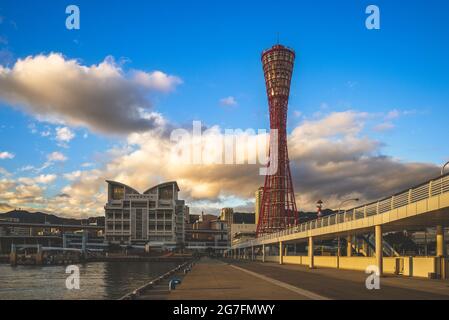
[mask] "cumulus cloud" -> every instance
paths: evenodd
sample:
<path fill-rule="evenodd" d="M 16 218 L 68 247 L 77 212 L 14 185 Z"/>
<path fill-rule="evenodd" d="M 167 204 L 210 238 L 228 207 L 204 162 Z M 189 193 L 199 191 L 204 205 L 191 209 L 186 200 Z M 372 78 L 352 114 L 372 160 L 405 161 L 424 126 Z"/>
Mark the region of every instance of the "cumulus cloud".
<path fill-rule="evenodd" d="M 59 152 L 53 152 L 47 155 L 47 160 L 51 162 L 63 162 L 67 160 L 67 157 L 63 154 Z"/>
<path fill-rule="evenodd" d="M 79 170 L 75 171 L 74 171 L 70 173 L 64 174 L 64 176 L 67 180 L 72 181 L 73 181 L 81 177 L 81 171 Z"/>
<path fill-rule="evenodd" d="M 16 156 L 15 155 L 9 152 L 5 151 L 1 152 L 0 153 L 0 159 L 4 160 L 5 159 L 12 159 Z"/>
<path fill-rule="evenodd" d="M 142 86 L 149 89 L 164 92 L 169 92 L 174 90 L 176 86 L 182 84 L 183 82 L 179 77 L 175 76 L 168 75 L 160 71 L 156 71 L 149 73 L 136 70 L 132 72 L 132 77 L 133 81 Z"/>
<path fill-rule="evenodd" d="M 36 184 L 30 183 L 25 183 L 11 179 L 0 179 L 0 202 L 4 206 L 6 205 L 10 207 L 22 206 L 23 205 L 37 206 L 45 202 L 44 191 L 46 186 L 40 186 Z"/>
<path fill-rule="evenodd" d="M 433 164 L 403 162 L 382 154 L 382 143 L 364 135 L 365 120 L 370 116 L 362 112 L 349 111 L 328 114 L 319 119 L 302 121 L 288 136 L 291 169 L 298 207 L 302 210 L 313 210 L 317 200 L 322 199 L 328 208 L 337 208 L 342 199 L 349 197 L 360 197 L 362 202 L 373 200 L 402 190 L 435 176 L 440 170 Z M 45 199 L 45 207 L 54 212 L 84 216 L 104 213 L 103 207 L 106 200 L 105 179 L 117 180 L 130 185 L 141 191 L 163 181 L 176 180 L 181 188 L 181 198 L 186 199 L 194 213 L 202 210 L 218 213 L 218 208 L 225 205 L 229 199 L 240 199 L 239 206 L 251 210 L 255 190 L 264 183 L 264 177 L 259 175 L 260 165 L 225 165 L 209 163 L 199 165 L 180 163 L 173 153 L 173 143 L 166 136 L 146 132 L 129 134 L 126 146 L 109 150 L 104 156 L 104 164 L 98 163 L 95 168 L 87 168 L 66 174 L 67 184 L 60 190 L 60 194 L 66 194 L 64 198 L 56 196 Z M 204 137 L 209 145 L 220 145 L 224 135 L 218 126 Z M 0 203 L 8 203 L 8 193 L 2 192 L 1 185 L 8 183 L 0 181 Z M 43 201 L 39 192 L 43 187 L 36 184 L 39 188 L 33 190 L 38 203 Z M 23 189 L 21 195 L 27 195 Z M 262 138 L 260 134 L 256 138 Z"/>
<path fill-rule="evenodd" d="M 230 96 L 225 98 L 220 99 L 220 104 L 224 106 L 236 106 L 237 104 L 237 102 L 235 98 L 236 97 Z"/>
<path fill-rule="evenodd" d="M 70 128 L 66 127 L 57 127 L 56 130 L 56 140 L 61 143 L 67 143 L 71 141 L 75 136 L 75 134 Z"/>
<path fill-rule="evenodd" d="M 41 120 L 66 124 L 70 126 L 84 126 L 95 132 L 119 134 L 151 129 L 156 126 L 155 119 L 141 116 L 141 110 L 149 110 L 151 106 L 147 98 L 147 93 L 158 91 L 167 92 L 172 90 L 183 81 L 177 77 L 158 71 L 148 73 L 141 71 L 125 72 L 110 56 L 97 65 L 86 66 L 75 60 L 66 59 L 62 54 L 52 53 L 48 55 L 40 55 L 32 56 L 16 61 L 13 67 L 9 68 L 0 65 L 0 99 L 37 117 Z"/>
<path fill-rule="evenodd" d="M 25 184 L 29 185 L 38 184 L 49 184 L 53 182 L 57 179 L 57 176 L 54 174 L 41 174 L 41 175 L 34 177 L 22 177 L 18 179 L 19 182 Z"/>
<path fill-rule="evenodd" d="M 363 135 L 364 121 L 366 114 L 349 111 L 331 114 L 322 119 L 304 123 L 294 130 L 289 139 L 290 156 L 295 190 L 301 207 L 311 208 L 318 199 L 322 199 L 330 207 L 336 208 L 342 199 L 349 197 L 358 197 L 365 201 L 374 200 L 402 190 L 435 176 L 439 169 L 434 164 L 402 162 L 389 156 L 382 155 L 381 150 L 382 144 Z"/>

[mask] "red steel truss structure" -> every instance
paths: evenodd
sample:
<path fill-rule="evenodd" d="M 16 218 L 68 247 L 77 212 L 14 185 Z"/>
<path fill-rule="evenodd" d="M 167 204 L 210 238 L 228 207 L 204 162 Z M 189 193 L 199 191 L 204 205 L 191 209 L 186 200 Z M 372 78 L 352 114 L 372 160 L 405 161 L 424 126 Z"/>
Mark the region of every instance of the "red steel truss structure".
<path fill-rule="evenodd" d="M 276 45 L 262 53 L 262 60 L 269 106 L 270 118 L 270 160 L 268 167 L 277 168 L 276 173 L 271 172 L 266 175 L 261 205 L 259 222 L 257 228 L 257 237 L 269 233 L 277 232 L 298 223 L 298 215 L 292 181 L 287 146 L 287 136 L 286 129 L 288 104 L 291 80 L 293 71 L 295 56 L 295 51 L 281 45 Z M 276 159 L 273 153 L 277 153 L 277 164 L 270 162 Z M 277 134 L 274 134 L 273 130 L 277 130 Z"/>

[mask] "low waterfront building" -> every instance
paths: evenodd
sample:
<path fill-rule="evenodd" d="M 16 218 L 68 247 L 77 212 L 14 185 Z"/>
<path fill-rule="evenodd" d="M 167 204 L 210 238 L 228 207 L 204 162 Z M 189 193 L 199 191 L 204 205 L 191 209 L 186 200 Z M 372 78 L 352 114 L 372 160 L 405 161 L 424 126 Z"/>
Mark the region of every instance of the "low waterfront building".
<path fill-rule="evenodd" d="M 25 227 L 9 226 L 11 227 L 0 226 L 0 236 L 30 236 L 32 232 L 31 228 Z M 6 222 L 19 223 L 20 223 L 20 219 L 14 218 L 1 218 L 0 221 Z"/>
<path fill-rule="evenodd" d="M 233 221 L 233 215 L 234 213 L 233 208 L 222 208 L 221 211 L 220 216 L 220 220 L 228 223 L 228 225 L 231 225 Z"/>
<path fill-rule="evenodd" d="M 178 199 L 179 188 L 177 182 L 167 182 L 150 188 L 144 192 L 140 193 L 134 189 L 122 183 L 113 181 L 106 181 L 108 184 L 108 201 L 105 206 L 105 219 L 106 225 L 105 232 L 107 241 L 112 243 L 135 244 L 148 244 L 152 247 L 174 248 L 183 246 L 185 237 L 185 221 L 188 208 L 183 200 Z"/>
<path fill-rule="evenodd" d="M 233 215 L 233 222 L 230 227 L 230 241 L 233 245 L 237 241 L 242 241 L 242 239 L 247 240 L 251 238 L 256 238 L 256 232 L 257 226 L 255 222 L 255 213 L 245 213 L 235 212 Z"/>
<path fill-rule="evenodd" d="M 203 213 L 197 216 L 198 218 L 186 227 L 186 247 L 190 249 L 212 249 L 216 252 L 221 252 L 228 249 L 228 225 L 226 221 L 222 221 L 218 216 Z"/>

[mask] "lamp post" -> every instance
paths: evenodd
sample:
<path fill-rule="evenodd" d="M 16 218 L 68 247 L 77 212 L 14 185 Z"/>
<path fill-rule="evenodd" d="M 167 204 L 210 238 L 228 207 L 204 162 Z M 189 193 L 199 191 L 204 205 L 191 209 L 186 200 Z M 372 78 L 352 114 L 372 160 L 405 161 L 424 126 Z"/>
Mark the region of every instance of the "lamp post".
<path fill-rule="evenodd" d="M 448 166 L 449 165 L 449 161 L 447 162 L 442 166 L 441 171 L 441 176 L 445 175 L 444 174 L 444 173 L 446 166 Z"/>
<path fill-rule="evenodd" d="M 339 206 L 338 209 L 337 213 L 338 215 L 341 211 L 341 207 L 346 203 L 351 201 L 355 201 L 357 202 L 361 199 L 357 198 L 350 198 L 352 199 L 347 199 L 342 201 Z"/>

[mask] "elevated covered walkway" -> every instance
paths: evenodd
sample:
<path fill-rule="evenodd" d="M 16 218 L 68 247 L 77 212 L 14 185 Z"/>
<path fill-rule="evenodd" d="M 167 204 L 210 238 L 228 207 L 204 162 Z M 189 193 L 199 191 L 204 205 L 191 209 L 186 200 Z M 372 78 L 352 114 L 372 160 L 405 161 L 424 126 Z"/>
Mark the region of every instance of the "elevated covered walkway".
<path fill-rule="evenodd" d="M 266 261 L 274 257 L 266 257 L 268 248 L 276 247 L 277 255 L 276 259 L 280 263 L 293 263 L 307 265 L 311 268 L 322 266 L 358 270 L 363 270 L 372 265 L 377 266 L 381 275 L 383 272 L 425 277 L 438 277 L 445 278 L 447 274 L 446 248 L 444 240 L 444 228 L 449 226 L 449 173 L 404 191 L 380 200 L 336 214 L 304 223 L 276 233 L 265 235 L 256 239 L 235 244 L 224 256 Z M 427 227 L 436 227 L 436 256 L 430 257 L 396 257 L 383 258 L 384 252 L 383 233 L 406 230 L 418 230 Z M 345 238 L 349 248 L 352 248 L 352 242 L 355 236 L 374 232 L 375 252 L 372 257 L 352 257 L 352 249 L 347 249 L 347 257 L 341 257 L 339 245 L 337 255 L 330 257 L 319 257 L 314 255 L 314 242 L 324 240 Z M 308 243 L 308 256 L 292 257 L 287 256 L 285 252 L 286 245 L 297 243 L 303 241 Z"/>

